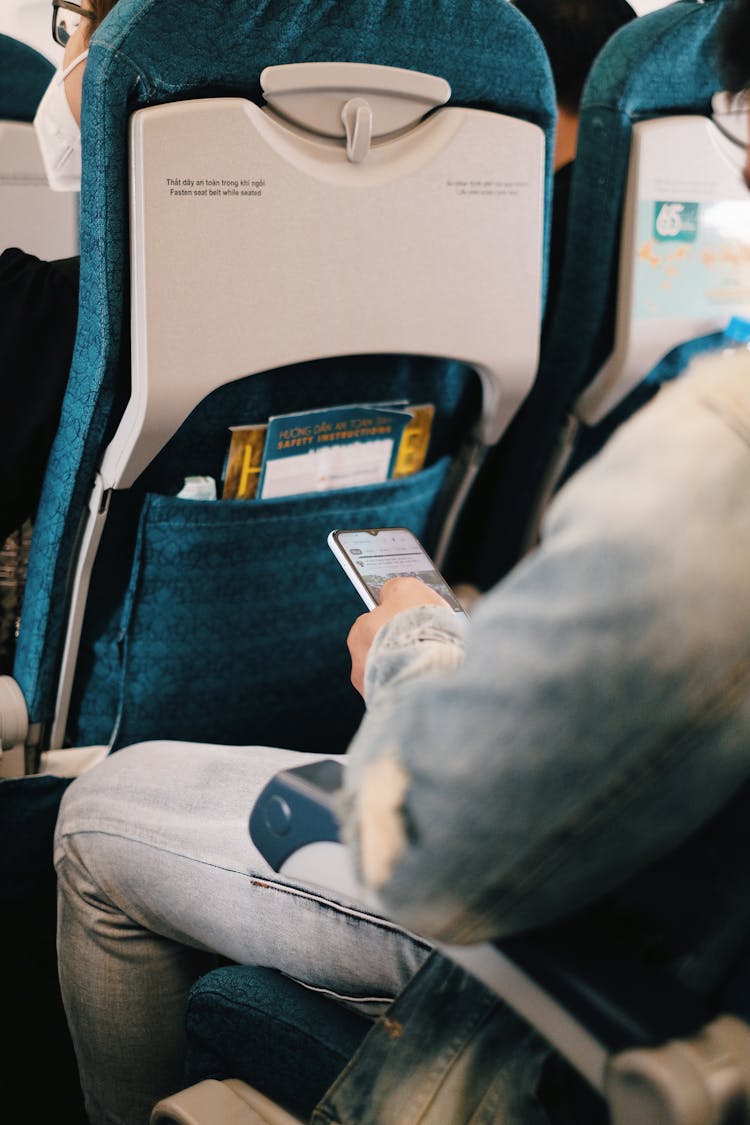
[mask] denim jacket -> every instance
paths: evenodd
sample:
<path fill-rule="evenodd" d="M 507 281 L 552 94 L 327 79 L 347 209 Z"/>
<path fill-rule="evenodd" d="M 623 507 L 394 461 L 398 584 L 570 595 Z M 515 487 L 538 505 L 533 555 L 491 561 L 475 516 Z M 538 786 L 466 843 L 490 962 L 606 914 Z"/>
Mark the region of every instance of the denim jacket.
<path fill-rule="evenodd" d="M 705 359 L 623 427 L 599 456 L 573 478 L 550 506 L 539 548 L 481 600 L 466 631 L 447 609 L 422 607 L 399 614 L 378 633 L 366 669 L 367 714 L 350 750 L 345 807 L 346 832 L 361 875 L 388 915 L 425 936 L 462 944 L 505 936 L 594 907 L 605 930 L 625 929 L 633 943 L 659 947 L 664 968 L 701 993 L 719 993 L 750 929 L 743 858 L 750 840 L 742 788 L 750 774 L 750 358 L 745 349 Z M 413 1071 L 418 1082 L 435 1062 L 424 1027 L 421 1062 Z M 532 1114 L 472 1117 L 468 1110 L 451 1121 L 536 1120 Z M 377 1117 L 378 1123 L 433 1120 L 416 1112 L 411 1117 Z M 481 1052 L 482 1033 L 467 1033 L 466 1050 Z M 411 1002 L 419 1009 L 424 992 L 415 984 Z M 357 1057 L 372 1078 L 366 1048 Z M 343 1112 L 322 1120 L 355 1121 Z"/>

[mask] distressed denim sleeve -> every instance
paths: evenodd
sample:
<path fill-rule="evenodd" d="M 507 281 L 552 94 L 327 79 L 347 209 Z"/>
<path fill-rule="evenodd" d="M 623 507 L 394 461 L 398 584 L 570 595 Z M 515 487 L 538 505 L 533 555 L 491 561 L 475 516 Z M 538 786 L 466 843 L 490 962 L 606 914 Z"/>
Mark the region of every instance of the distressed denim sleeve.
<path fill-rule="evenodd" d="M 421 679 L 453 672 L 460 664 L 464 656 L 465 621 L 449 609 L 438 606 L 418 606 L 397 615 L 378 632 L 369 653 L 365 671 L 365 697 L 369 709 L 377 706 L 378 699 L 396 684 L 405 682 L 413 678 Z"/>
<path fill-rule="evenodd" d="M 442 625 L 434 611 L 394 621 L 379 639 L 367 669 L 368 711 L 348 755 L 345 829 L 363 878 L 392 917 L 426 936 L 468 943 L 550 921 L 589 902 L 679 844 L 719 809 L 750 774 L 750 380 L 750 360 L 746 353 L 705 364 L 704 371 L 664 391 L 612 439 L 601 455 L 574 478 L 551 505 L 540 548 L 481 601 L 467 629 L 465 659 L 438 673 L 432 659 Z M 410 630 L 426 630 L 425 651 L 409 657 L 402 649 Z"/>

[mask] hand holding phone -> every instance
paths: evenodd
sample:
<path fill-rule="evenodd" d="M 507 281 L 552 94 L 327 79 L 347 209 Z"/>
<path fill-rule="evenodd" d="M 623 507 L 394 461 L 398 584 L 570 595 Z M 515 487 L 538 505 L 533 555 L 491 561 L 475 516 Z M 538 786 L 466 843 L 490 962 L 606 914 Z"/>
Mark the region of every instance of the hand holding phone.
<path fill-rule="evenodd" d="M 354 531 L 333 531 L 328 538 L 329 545 L 365 603 L 372 612 L 360 615 L 354 623 L 347 639 L 352 665 L 351 679 L 355 688 L 364 696 L 364 676 L 367 657 L 375 635 L 392 616 L 412 606 L 430 604 L 431 597 L 439 605 L 438 595 L 459 615 L 464 615 L 459 602 L 413 533 L 405 528 L 378 528 Z M 418 579 L 428 587 L 427 591 L 419 582 L 400 584 L 394 589 L 388 588 L 386 601 L 381 604 L 381 591 L 386 582 L 395 577 Z"/>
<path fill-rule="evenodd" d="M 403 527 L 349 530 L 333 530 L 328 537 L 328 544 L 369 609 L 379 606 L 382 586 L 391 578 L 408 576 L 418 578 L 442 597 L 456 613 L 463 614 L 463 610 L 455 595 L 414 534 Z"/>

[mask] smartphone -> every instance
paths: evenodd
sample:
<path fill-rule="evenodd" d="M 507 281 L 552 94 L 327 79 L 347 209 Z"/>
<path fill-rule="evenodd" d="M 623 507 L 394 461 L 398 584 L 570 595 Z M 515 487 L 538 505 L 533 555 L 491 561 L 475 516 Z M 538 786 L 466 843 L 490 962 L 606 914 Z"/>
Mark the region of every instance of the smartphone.
<path fill-rule="evenodd" d="M 399 576 L 413 576 L 419 578 L 438 593 L 457 614 L 465 615 L 459 601 L 414 534 L 404 527 L 350 530 L 333 530 L 328 537 L 328 544 L 368 608 L 374 609 L 380 602 L 380 589 L 388 579 Z"/>

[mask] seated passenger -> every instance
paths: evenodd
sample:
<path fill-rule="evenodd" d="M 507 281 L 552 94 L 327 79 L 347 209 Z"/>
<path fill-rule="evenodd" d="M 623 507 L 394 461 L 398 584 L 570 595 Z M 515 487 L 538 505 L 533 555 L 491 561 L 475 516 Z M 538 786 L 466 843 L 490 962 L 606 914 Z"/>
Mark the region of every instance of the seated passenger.
<path fill-rule="evenodd" d="M 745 349 L 709 359 L 629 421 L 600 454 L 563 489 L 551 507 L 539 549 L 484 598 L 467 628 L 431 590 L 411 578 L 387 584 L 380 607 L 358 619 L 349 635 L 353 679 L 369 709 L 347 757 L 345 829 L 364 884 L 376 890 L 395 922 L 278 876 L 254 850 L 247 833 L 248 809 L 272 773 L 317 757 L 279 749 L 155 743 L 126 747 L 73 783 L 63 802 L 55 844 L 60 896 L 58 947 L 62 988 L 91 1122 L 145 1125 L 153 1102 L 181 1085 L 185 994 L 214 952 L 238 962 L 267 965 L 370 1010 L 398 992 L 429 954 L 425 937 L 468 943 L 550 923 L 607 895 L 631 925 L 660 932 L 664 968 L 698 992 L 717 991 L 744 941 L 727 910 L 702 910 L 704 900 L 729 897 L 738 873 L 708 862 L 701 875 L 686 867 L 692 891 L 685 895 L 679 878 L 682 850 L 699 827 L 710 823 L 750 777 L 749 602 L 750 532 L 747 479 L 750 464 L 750 360 Z M 526 1125 L 546 1119 L 535 1098 L 538 1046 L 495 1095 L 493 1120 Z M 750 86 L 750 0 L 731 3 L 724 47 L 735 87 Z M 435 1077 L 426 1034 L 421 1083 Z M 522 1060 L 525 1042 L 506 1044 Z"/>
<path fill-rule="evenodd" d="M 55 434 L 72 355 L 76 326 L 78 290 L 78 258 L 46 262 L 15 247 L 0 252 L 0 370 L 2 405 L 0 412 L 0 544 L 33 513 L 39 496 L 49 451 Z M 56 41 L 65 48 L 63 65 L 54 76 L 40 106 L 35 123 L 45 165 L 53 186 L 62 179 L 66 190 L 80 189 L 80 108 L 82 80 L 89 38 L 117 0 L 85 0 L 79 13 L 75 4 L 54 8 Z"/>

